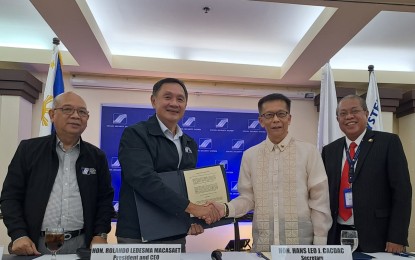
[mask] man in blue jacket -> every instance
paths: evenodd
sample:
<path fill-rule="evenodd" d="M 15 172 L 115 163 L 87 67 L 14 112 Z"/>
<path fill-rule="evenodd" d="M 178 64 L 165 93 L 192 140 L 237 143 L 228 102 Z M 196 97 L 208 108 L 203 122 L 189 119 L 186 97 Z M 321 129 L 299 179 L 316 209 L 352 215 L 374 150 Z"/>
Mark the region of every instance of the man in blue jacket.
<path fill-rule="evenodd" d="M 113 189 L 111 185 L 111 179 L 105 154 L 98 148 L 82 140 L 81 135 L 86 128 L 89 115 L 86 104 L 82 98 L 73 92 L 67 92 L 56 97 L 49 115 L 57 132 L 49 136 L 24 140 L 20 143 L 8 169 L 1 194 L 0 203 L 5 225 L 12 240 L 10 251 L 18 255 L 36 255 L 49 253 L 44 244 L 46 227 L 63 227 L 65 232 L 65 241 L 60 253 L 76 253 L 76 249 L 80 247 L 88 247 L 93 243 L 106 243 L 106 235 L 111 229 L 111 218 L 113 214 Z"/>
<path fill-rule="evenodd" d="M 120 141 L 119 152 L 119 159 L 122 169 L 118 220 L 116 234 L 119 243 L 142 243 L 141 231 L 139 225 L 139 219 L 134 197 L 134 192 L 138 193 L 141 197 L 164 210 L 166 214 L 177 215 L 184 212 L 190 213 L 197 217 L 206 217 L 214 221 L 219 220 L 219 214 L 212 205 L 202 206 L 191 203 L 188 199 L 180 196 L 164 184 L 156 173 L 168 172 L 196 167 L 198 148 L 196 142 L 189 136 L 183 133 L 181 129 L 177 124 L 184 114 L 188 98 L 188 92 L 183 82 L 173 78 L 167 78 L 161 80 L 154 85 L 151 97 L 151 103 L 157 113 L 146 121 L 135 124 L 125 129 Z M 173 237 L 168 237 L 155 241 L 150 241 L 154 243 L 181 244 L 184 253 L 187 234 L 181 234 Z M 189 234 L 198 234 L 204 231 L 200 225 L 189 225 Z"/>

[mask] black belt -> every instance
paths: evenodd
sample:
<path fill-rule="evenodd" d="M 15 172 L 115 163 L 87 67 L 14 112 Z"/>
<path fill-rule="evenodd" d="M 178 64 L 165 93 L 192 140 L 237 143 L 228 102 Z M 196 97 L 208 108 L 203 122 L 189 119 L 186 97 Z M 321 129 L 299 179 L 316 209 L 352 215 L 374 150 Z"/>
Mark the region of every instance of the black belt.
<path fill-rule="evenodd" d="M 340 230 L 356 230 L 356 227 L 353 225 L 349 225 L 339 224 L 338 222 L 338 226 L 340 227 Z"/>
<path fill-rule="evenodd" d="M 78 236 L 84 233 L 84 229 L 79 229 L 81 230 L 69 231 L 65 231 L 64 234 L 64 239 L 66 240 L 70 240 L 70 239 Z M 41 232 L 40 236 L 43 237 L 45 236 L 45 231 L 41 231 Z"/>

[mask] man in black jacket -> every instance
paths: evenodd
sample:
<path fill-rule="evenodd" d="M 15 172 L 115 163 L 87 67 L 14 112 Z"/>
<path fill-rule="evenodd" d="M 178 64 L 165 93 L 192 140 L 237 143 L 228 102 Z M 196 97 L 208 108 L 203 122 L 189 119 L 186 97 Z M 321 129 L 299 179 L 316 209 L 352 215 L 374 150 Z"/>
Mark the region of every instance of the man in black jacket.
<path fill-rule="evenodd" d="M 88 247 L 93 243 L 106 243 L 106 235 L 111 229 L 113 190 L 111 183 L 111 179 L 105 154 L 98 148 L 82 140 L 81 135 L 86 127 L 89 116 L 84 99 L 72 92 L 67 92 L 56 97 L 49 115 L 56 129 L 56 134 L 22 141 L 19 146 L 9 166 L 7 175 L 4 182 L 0 200 L 1 209 L 8 234 L 12 238 L 11 252 L 18 255 L 36 255 L 49 253 L 44 244 L 44 238 L 46 227 L 63 227 L 65 231 L 65 243 L 59 253 L 75 253 L 78 247 Z"/>
<path fill-rule="evenodd" d="M 137 123 L 125 129 L 120 141 L 119 152 L 119 159 L 122 170 L 118 219 L 116 232 L 118 243 L 142 243 L 141 231 L 139 225 L 139 219 L 135 202 L 134 192 L 138 193 L 141 197 L 164 210 L 166 214 L 175 215 L 185 212 L 190 213 L 197 217 L 206 217 L 213 221 L 219 220 L 219 214 L 212 205 L 204 206 L 193 204 L 188 199 L 181 196 L 165 185 L 156 173 L 168 172 L 196 167 L 197 157 L 197 144 L 192 138 L 184 133 L 177 124 L 184 114 L 187 103 L 188 94 L 184 83 L 177 79 L 167 78 L 161 80 L 154 85 L 151 97 L 151 103 L 157 113 L 146 121 Z M 180 244 L 185 252 L 186 233 L 172 237 L 168 237 L 155 241 L 151 243 L 169 243 Z M 203 232 L 202 226 L 189 224 L 189 234 L 195 235 Z"/>

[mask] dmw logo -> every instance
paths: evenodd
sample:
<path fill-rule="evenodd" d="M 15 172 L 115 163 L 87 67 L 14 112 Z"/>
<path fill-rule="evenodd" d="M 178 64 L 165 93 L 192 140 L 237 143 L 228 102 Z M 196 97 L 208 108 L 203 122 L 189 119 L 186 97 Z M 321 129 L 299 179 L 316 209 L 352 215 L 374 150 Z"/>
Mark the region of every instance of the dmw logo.
<path fill-rule="evenodd" d="M 113 124 L 121 124 L 126 125 L 127 123 L 127 114 L 114 113 L 113 116 Z"/>
<path fill-rule="evenodd" d="M 257 119 L 248 119 L 248 129 L 255 129 L 259 130 L 260 128 L 259 120 Z"/>
<path fill-rule="evenodd" d="M 186 117 L 188 118 L 183 118 L 182 122 L 182 126 L 185 127 L 195 127 L 196 119 L 196 117 Z"/>
<path fill-rule="evenodd" d="M 238 183 L 236 181 L 232 181 L 231 184 L 231 191 L 234 192 L 238 192 Z"/>
<path fill-rule="evenodd" d="M 95 175 L 96 173 L 96 169 L 94 168 L 89 168 L 81 167 L 81 171 L 83 175 Z"/>
<path fill-rule="evenodd" d="M 227 129 L 228 127 L 228 120 L 229 122 L 228 118 L 216 118 L 216 128 L 223 128 Z"/>
<path fill-rule="evenodd" d="M 212 147 L 212 139 L 210 138 L 199 138 L 199 148 L 202 149 L 211 149 Z"/>
<path fill-rule="evenodd" d="M 240 139 L 233 139 L 232 142 L 232 149 L 235 150 L 244 150 L 244 140 Z"/>
<path fill-rule="evenodd" d="M 227 170 L 228 170 L 228 160 L 215 160 L 215 164 L 218 165 L 218 164 L 223 165 L 224 169 Z"/>
<path fill-rule="evenodd" d="M 118 157 L 112 157 L 111 160 L 111 167 L 114 168 L 120 168 L 120 163 L 118 159 Z"/>

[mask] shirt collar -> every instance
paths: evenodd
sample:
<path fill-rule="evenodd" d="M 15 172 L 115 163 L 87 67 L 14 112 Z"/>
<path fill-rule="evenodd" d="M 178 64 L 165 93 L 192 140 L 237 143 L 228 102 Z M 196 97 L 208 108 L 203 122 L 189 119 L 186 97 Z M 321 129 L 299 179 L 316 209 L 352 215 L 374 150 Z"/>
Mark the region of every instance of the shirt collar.
<path fill-rule="evenodd" d="M 168 133 L 174 137 L 181 137 L 183 135 L 183 131 L 182 130 L 179 126 L 180 125 L 176 125 L 176 135 L 172 135 L 174 134 L 169 130 L 171 129 L 168 129 L 158 117 L 156 114 L 156 116 L 157 120 L 163 133 L 166 135 L 166 133 Z"/>
<path fill-rule="evenodd" d="M 366 133 L 367 129 L 365 129 L 363 133 L 354 141 L 352 141 L 345 136 L 345 140 L 346 140 L 347 147 L 350 147 L 350 144 L 353 142 L 355 142 L 357 146 L 359 146 L 363 138 Z"/>
<path fill-rule="evenodd" d="M 60 148 L 60 149 L 65 152 L 68 151 L 64 149 L 64 145 L 63 144 L 57 135 L 56 134 L 57 143 L 56 141 L 56 146 Z M 74 146 L 69 149 L 70 150 L 74 148 L 75 147 L 79 147 L 80 145 L 80 137 L 77 142 Z"/>
<path fill-rule="evenodd" d="M 289 144 L 292 138 L 292 137 L 289 132 L 286 137 L 279 143 L 278 144 L 274 144 L 267 136 L 266 141 L 266 146 L 268 151 L 273 151 L 276 149 L 280 149 L 278 150 L 283 151 Z"/>

